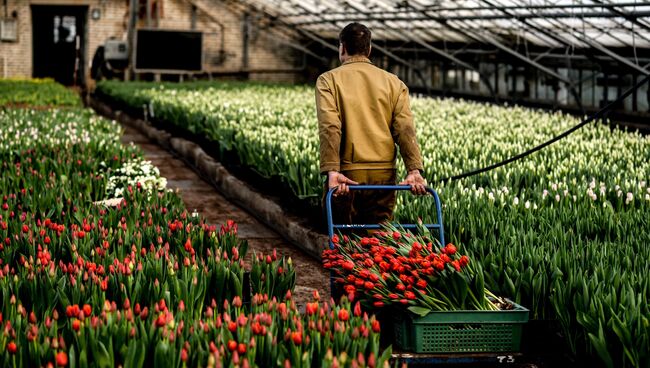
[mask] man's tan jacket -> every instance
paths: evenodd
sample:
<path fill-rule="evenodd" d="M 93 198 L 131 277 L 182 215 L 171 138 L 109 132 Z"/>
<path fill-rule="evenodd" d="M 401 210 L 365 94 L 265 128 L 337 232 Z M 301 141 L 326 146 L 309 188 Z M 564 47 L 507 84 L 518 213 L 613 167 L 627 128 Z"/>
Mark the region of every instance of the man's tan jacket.
<path fill-rule="evenodd" d="M 421 156 L 416 139 L 407 86 L 398 77 L 373 65 L 368 58 L 353 56 L 340 66 L 319 76 L 316 85 L 316 100 L 320 142 L 320 170 L 322 174 L 328 171 L 344 171 L 360 169 L 395 169 L 396 143 L 408 170 L 423 169 Z"/>

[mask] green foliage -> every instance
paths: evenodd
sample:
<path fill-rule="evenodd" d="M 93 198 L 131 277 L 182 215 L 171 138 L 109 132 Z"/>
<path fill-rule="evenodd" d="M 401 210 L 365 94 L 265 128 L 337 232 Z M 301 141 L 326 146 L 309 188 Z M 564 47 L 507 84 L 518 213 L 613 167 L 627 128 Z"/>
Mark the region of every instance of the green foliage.
<path fill-rule="evenodd" d="M 545 113 L 518 107 L 501 107 L 463 101 L 422 98 L 412 98 L 412 109 L 424 160 L 426 178 L 438 190 L 444 203 L 443 214 L 449 242 L 463 245 L 469 256 L 481 263 L 485 273 L 485 287 L 529 308 L 533 318 L 559 320 L 571 349 L 578 354 L 598 355 L 604 363 L 620 366 L 645 366 L 650 364 L 650 307 L 638 301 L 650 299 L 650 267 L 646 261 L 650 255 L 650 215 L 650 138 L 636 133 L 610 129 L 602 124 L 589 125 L 561 141 L 524 159 L 484 174 L 441 186 L 436 180 L 506 159 L 554 136 L 578 123 L 579 119 L 559 113 Z M 165 85 L 106 82 L 98 86 L 101 92 L 138 109 L 148 104 L 156 117 L 188 131 L 205 136 L 227 150 L 234 150 L 242 163 L 268 177 L 278 178 L 292 188 L 296 196 L 317 202 L 323 186 L 318 171 L 318 136 L 312 87 L 209 83 Z M 399 195 L 396 213 L 397 220 L 413 222 L 419 217 L 429 221 L 435 213 L 430 201 Z M 404 177 L 404 168 L 399 166 L 399 176 Z"/>
<path fill-rule="evenodd" d="M 72 106 L 76 107 L 81 106 L 81 101 L 78 95 L 69 89 L 51 79 L 0 79 L 0 106 Z"/>

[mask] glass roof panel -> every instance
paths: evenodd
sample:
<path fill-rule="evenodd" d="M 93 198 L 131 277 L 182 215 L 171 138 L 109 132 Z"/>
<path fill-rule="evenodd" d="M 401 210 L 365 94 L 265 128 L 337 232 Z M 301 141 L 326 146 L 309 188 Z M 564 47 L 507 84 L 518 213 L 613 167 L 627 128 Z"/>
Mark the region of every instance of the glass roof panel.
<path fill-rule="evenodd" d="M 518 37 L 538 45 L 554 47 L 562 44 L 548 34 L 562 35 L 576 46 L 588 46 L 579 39 L 588 38 L 604 47 L 650 47 L 650 2 L 638 0 L 605 0 L 597 2 L 590 0 L 370 0 L 241 0 L 240 2 L 262 8 L 288 24 L 317 32 L 331 32 L 333 28 L 340 27 L 352 21 L 359 21 L 375 27 L 374 37 L 385 37 L 389 39 L 402 38 L 399 33 L 419 30 L 418 35 L 428 42 L 441 41 L 475 42 L 474 32 L 488 33 L 497 40 L 506 41 Z M 570 33 L 580 33 L 579 37 L 572 37 Z"/>

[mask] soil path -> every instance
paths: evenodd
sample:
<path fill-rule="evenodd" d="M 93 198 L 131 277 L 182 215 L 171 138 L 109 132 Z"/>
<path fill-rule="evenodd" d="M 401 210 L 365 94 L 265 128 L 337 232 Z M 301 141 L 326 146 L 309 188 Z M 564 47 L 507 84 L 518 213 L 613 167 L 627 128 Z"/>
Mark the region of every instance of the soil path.
<path fill-rule="evenodd" d="M 185 163 L 163 148 L 151 142 L 136 130 L 124 125 L 125 132 L 121 139 L 125 143 L 133 142 L 143 150 L 145 158 L 159 168 L 161 176 L 167 178 L 167 188 L 180 189 L 180 195 L 189 211 L 197 210 L 209 222 L 218 226 L 230 219 L 235 221 L 238 225 L 238 235 L 249 242 L 249 260 L 254 252 L 268 254 L 275 247 L 279 255 L 290 256 L 296 269 L 297 279 L 294 297 L 299 305 L 311 300 L 311 294 L 314 289 L 318 290 L 322 298 L 329 298 L 329 273 L 324 270 L 320 263 L 305 253 L 285 241 L 280 234 L 260 222 L 250 214 L 236 205 L 230 202 L 208 183 L 201 178 L 189 167 Z"/>

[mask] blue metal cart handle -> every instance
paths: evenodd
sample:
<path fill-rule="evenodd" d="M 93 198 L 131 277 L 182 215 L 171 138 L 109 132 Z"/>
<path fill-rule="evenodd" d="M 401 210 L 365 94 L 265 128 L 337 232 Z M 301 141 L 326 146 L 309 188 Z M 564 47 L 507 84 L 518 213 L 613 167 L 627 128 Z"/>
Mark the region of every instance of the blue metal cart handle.
<path fill-rule="evenodd" d="M 379 229 L 382 227 L 378 224 L 334 224 L 332 217 L 332 198 L 333 194 L 339 187 L 334 187 L 329 190 L 326 196 L 326 207 L 328 227 L 329 243 L 330 250 L 334 248 L 332 241 L 334 234 L 334 229 Z M 428 224 L 421 225 L 429 229 L 438 229 L 440 244 L 445 246 L 444 237 L 444 231 L 442 218 L 441 205 L 439 197 L 436 191 L 426 186 L 426 191 L 433 195 L 435 202 L 436 209 L 437 223 Z M 349 190 L 379 190 L 383 191 L 390 190 L 411 190 L 411 185 L 350 185 Z M 418 224 L 398 224 L 405 229 L 413 229 L 417 228 Z"/>

